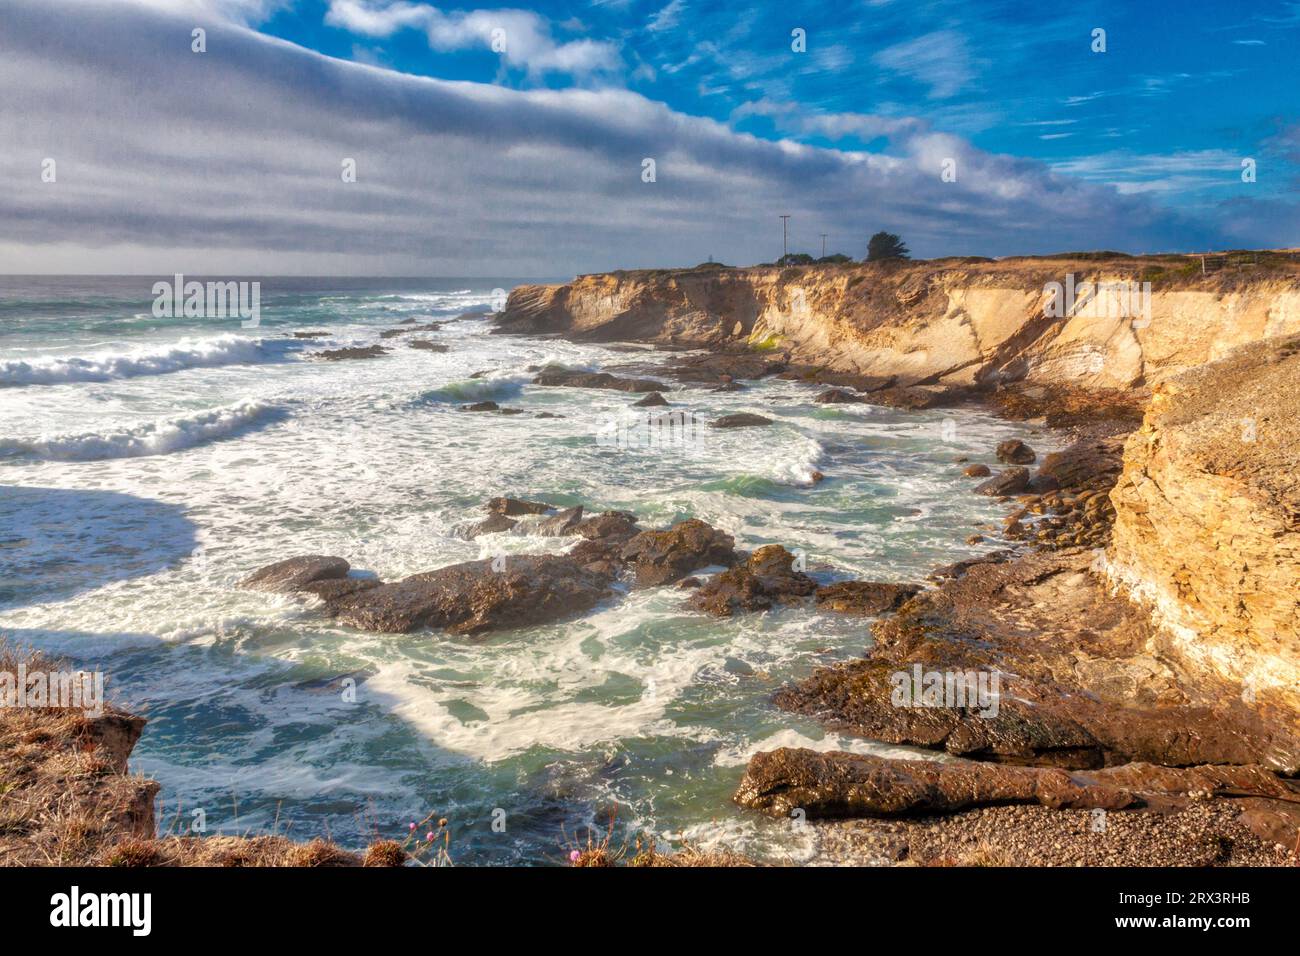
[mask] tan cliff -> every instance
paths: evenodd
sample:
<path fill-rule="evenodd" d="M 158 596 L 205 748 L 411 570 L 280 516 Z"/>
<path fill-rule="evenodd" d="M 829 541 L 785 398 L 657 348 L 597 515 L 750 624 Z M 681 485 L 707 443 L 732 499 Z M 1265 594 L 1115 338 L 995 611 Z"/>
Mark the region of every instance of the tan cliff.
<path fill-rule="evenodd" d="M 1162 638 L 1153 649 L 1195 682 L 1198 674 L 1243 684 L 1250 699 L 1300 712 L 1300 344 L 1300 256 L 1260 253 L 1213 272 L 1194 256 L 1042 258 L 991 261 L 965 260 L 777 268 L 665 270 L 581 276 L 568 284 L 516 288 L 499 323 L 503 332 L 549 332 L 596 341 L 631 340 L 771 350 L 796 363 L 874 375 L 897 375 L 904 384 L 1022 383 L 1153 394 L 1144 425 L 1127 442 L 1123 476 L 1111 495 L 1117 516 L 1108 565 L 1111 581 L 1150 612 Z M 1077 283 L 1151 284 L 1128 311 L 1102 305 L 1054 315 L 1052 283 L 1068 284 Z"/>
<path fill-rule="evenodd" d="M 868 374 L 898 375 L 904 384 L 1024 381 L 1109 389 L 1153 384 L 1181 371 L 1222 357 L 1241 344 L 1300 331 L 1300 260 L 1278 255 L 1246 270 L 1224 270 L 1202 275 L 1200 259 L 1179 256 L 1103 259 L 1038 258 L 991 261 L 952 260 L 780 268 L 661 270 L 585 275 L 562 285 L 519 287 L 511 294 L 501 322 L 502 331 L 553 332 L 591 340 L 636 340 L 719 346 L 747 344 L 777 350 L 797 362 Z M 1050 283 L 1068 284 L 1132 284 L 1136 293 L 1149 283 L 1149 298 L 1103 295 L 1052 316 Z"/>
<path fill-rule="evenodd" d="M 1156 386 L 1142 428 L 1130 437 L 1125 449 L 1124 471 L 1111 496 L 1117 510 L 1107 573 L 1150 610 L 1171 638 L 1165 649 L 1192 673 L 1208 672 L 1243 683 L 1243 693 L 1300 710 L 1300 335 L 1250 344 L 1221 361 L 1198 368 Z"/>

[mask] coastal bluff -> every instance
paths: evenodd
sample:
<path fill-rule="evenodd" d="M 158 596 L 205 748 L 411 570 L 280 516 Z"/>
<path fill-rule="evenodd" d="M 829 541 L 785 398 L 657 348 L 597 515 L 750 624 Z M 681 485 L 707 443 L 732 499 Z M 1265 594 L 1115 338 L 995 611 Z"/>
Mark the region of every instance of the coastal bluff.
<path fill-rule="evenodd" d="M 861 376 L 893 377 L 902 386 L 951 387 L 969 394 L 1121 396 L 1146 407 L 1144 425 L 1125 442 L 1122 475 L 1109 495 L 1116 516 L 1103 579 L 1147 613 L 1156 631 L 1150 649 L 1184 671 L 1186 681 L 1226 681 L 1263 706 L 1279 705 L 1291 725 L 1300 711 L 1300 452 L 1295 404 L 1300 393 L 1300 257 L 1260 252 L 1247 267 L 1209 269 L 1195 256 L 1070 256 L 997 260 L 957 259 L 809 266 L 626 271 L 579 276 L 567 284 L 519 286 L 497 319 L 500 333 L 550 333 L 586 341 L 641 341 L 714 350 L 770 353 L 793 365 Z M 1072 304 L 1060 315 L 1052 311 L 1053 284 L 1123 286 L 1143 292 L 1130 300 L 1139 310 Z"/>

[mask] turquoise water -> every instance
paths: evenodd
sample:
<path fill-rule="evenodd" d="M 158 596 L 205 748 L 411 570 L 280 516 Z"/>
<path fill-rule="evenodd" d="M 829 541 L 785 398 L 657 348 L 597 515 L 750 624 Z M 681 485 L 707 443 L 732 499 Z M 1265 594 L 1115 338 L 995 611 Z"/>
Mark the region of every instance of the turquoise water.
<path fill-rule="evenodd" d="M 683 593 L 670 587 L 627 593 L 575 621 L 468 640 L 435 633 L 376 635 L 336 626 L 298 599 L 239 591 L 233 584 L 256 567 L 301 552 L 335 553 L 386 579 L 497 553 L 560 550 L 567 542 L 518 534 L 463 538 L 488 498 L 501 494 L 636 513 L 647 528 L 697 516 L 734 534 L 739 548 L 774 543 L 801 550 L 818 579 L 920 580 L 933 567 L 996 545 L 966 546 L 965 537 L 999 517 L 997 504 L 971 495 L 954 456 L 987 461 L 999 439 L 1030 436 L 1025 428 L 970 411 L 903 412 L 868 406 L 814 406 L 812 386 L 770 379 L 733 394 L 686 388 L 668 397 L 701 420 L 745 410 L 776 419 L 767 430 L 701 431 L 691 449 L 618 448 L 597 442 L 597 432 L 635 399 L 617 392 L 532 387 L 528 367 L 553 362 L 651 375 L 662 356 L 540 338 L 490 336 L 486 319 L 455 317 L 485 307 L 514 280 L 263 280 L 261 326 L 242 329 L 237 319 L 155 319 L 149 278 L 32 279 L 0 277 L 0 633 L 104 671 L 111 699 L 150 718 L 132 766 L 160 780 L 163 828 L 180 832 L 201 807 L 210 832 L 283 832 L 362 845 L 375 835 L 398 836 L 431 813 L 449 818 L 455 862 L 545 864 L 563 858 L 567 838 L 616 811 L 617 827 L 671 843 L 723 844 L 758 856 L 806 862 L 815 852 L 811 834 L 734 808 L 729 799 L 750 753 L 783 744 L 889 752 L 877 744 L 825 735 L 816 723 L 775 711 L 771 691 L 822 664 L 857 656 L 871 640 L 866 622 L 799 608 L 717 622 L 683 607 Z M 449 322 L 438 331 L 413 335 L 449 345 L 447 353 L 416 350 L 379 334 L 405 320 Z M 392 350 L 376 361 L 313 361 L 316 350 L 378 342 Z M 561 418 L 461 414 L 456 403 L 483 399 Z M 293 331 L 326 331 L 324 339 L 294 339 Z"/>

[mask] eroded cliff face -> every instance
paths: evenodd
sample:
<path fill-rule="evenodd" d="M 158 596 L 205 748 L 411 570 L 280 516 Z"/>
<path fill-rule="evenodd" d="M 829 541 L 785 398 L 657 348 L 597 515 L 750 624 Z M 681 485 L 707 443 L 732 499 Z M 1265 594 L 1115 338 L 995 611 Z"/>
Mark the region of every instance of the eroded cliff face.
<path fill-rule="evenodd" d="M 1165 651 L 1182 662 L 1190 673 L 1206 672 L 1244 683 L 1244 693 L 1300 711 L 1300 335 L 1248 345 L 1227 358 L 1156 385 L 1143 425 L 1126 443 L 1124 472 L 1111 495 L 1116 511 L 1108 574 L 1140 603 L 1149 606 L 1170 639 Z"/>
<path fill-rule="evenodd" d="M 867 374 L 898 375 L 905 384 L 1018 381 L 1111 388 L 1156 384 L 1186 369 L 1219 359 L 1239 346 L 1271 336 L 1300 332 L 1300 270 L 1289 268 L 1201 276 L 1196 260 L 1160 259 L 1097 261 L 1027 259 L 982 263 L 927 262 L 821 267 L 645 271 L 582 276 L 564 285 L 520 287 L 512 293 L 501 322 L 502 331 L 553 332 L 594 340 L 638 340 L 715 345 L 756 345 L 789 354 L 793 361 Z M 1071 275 L 1076 283 L 1150 283 L 1150 298 L 1131 304 L 1103 297 L 1053 316 L 1049 283 L 1066 284 Z"/>

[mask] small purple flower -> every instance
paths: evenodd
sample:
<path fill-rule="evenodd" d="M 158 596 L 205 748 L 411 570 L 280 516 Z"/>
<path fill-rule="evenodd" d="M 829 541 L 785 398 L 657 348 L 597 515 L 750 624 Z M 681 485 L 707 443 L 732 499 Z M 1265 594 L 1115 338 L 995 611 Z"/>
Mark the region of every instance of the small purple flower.
<path fill-rule="evenodd" d="M 426 834 L 426 841 L 431 842 L 435 839 L 435 833 L 431 831 Z"/>
<path fill-rule="evenodd" d="M 579 861 L 581 857 L 580 851 L 576 850 L 572 850 L 569 856 L 570 861 L 575 863 Z"/>
<path fill-rule="evenodd" d="M 410 822 L 409 825 L 409 829 L 410 831 L 414 831 L 418 825 L 414 822 Z"/>

